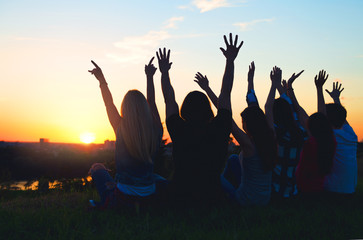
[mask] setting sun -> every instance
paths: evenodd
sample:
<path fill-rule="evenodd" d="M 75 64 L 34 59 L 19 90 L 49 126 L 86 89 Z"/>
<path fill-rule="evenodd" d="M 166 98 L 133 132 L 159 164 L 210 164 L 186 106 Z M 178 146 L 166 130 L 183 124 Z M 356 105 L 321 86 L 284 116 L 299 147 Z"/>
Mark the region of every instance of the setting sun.
<path fill-rule="evenodd" d="M 82 142 L 86 144 L 88 144 L 94 142 L 95 138 L 96 138 L 94 133 L 86 132 L 84 134 L 83 132 L 80 136 L 81 143 Z"/>

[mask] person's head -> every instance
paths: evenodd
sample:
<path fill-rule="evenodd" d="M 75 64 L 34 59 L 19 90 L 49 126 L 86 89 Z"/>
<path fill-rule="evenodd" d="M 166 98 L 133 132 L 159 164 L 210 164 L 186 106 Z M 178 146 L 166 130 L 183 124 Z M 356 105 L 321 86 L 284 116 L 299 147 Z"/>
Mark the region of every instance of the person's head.
<path fill-rule="evenodd" d="M 255 145 L 258 153 L 264 165 L 265 170 L 270 170 L 274 167 L 277 156 L 277 147 L 274 136 L 273 132 L 268 123 L 265 115 L 261 109 L 257 106 L 251 106 L 253 107 L 248 107 L 241 113 L 243 128 L 252 141 Z"/>
<path fill-rule="evenodd" d="M 294 117 L 293 112 L 292 106 L 284 99 L 280 97 L 274 101 L 273 108 L 273 115 L 274 123 L 276 124 L 277 128 L 276 134 L 277 136 L 278 141 L 283 141 L 281 140 L 285 138 L 286 130 L 290 135 L 290 143 L 298 143 L 302 142 L 303 134 L 302 130 L 299 127 Z"/>
<path fill-rule="evenodd" d="M 286 100 L 282 98 L 277 98 L 279 99 L 274 100 L 273 109 L 273 113 L 274 123 L 277 125 L 282 125 L 286 127 L 290 126 L 295 124 L 295 122 L 292 109 L 290 105 Z"/>
<path fill-rule="evenodd" d="M 148 103 L 146 99 L 142 93 L 137 90 L 130 90 L 124 97 L 121 106 L 121 115 L 122 119 L 117 134 L 121 134 L 125 143 L 126 147 L 128 151 L 131 156 L 142 161 L 151 161 L 151 156 L 156 150 L 158 146 L 158 135 L 157 130 L 154 123 L 152 114 Z"/>
<path fill-rule="evenodd" d="M 325 174 L 329 173 L 332 167 L 334 154 L 335 152 L 335 148 L 334 135 L 332 127 L 328 119 L 323 113 L 318 112 L 311 115 L 308 120 L 308 129 L 311 135 L 315 138 L 317 142 L 318 152 L 318 165 L 321 173 Z"/>
<path fill-rule="evenodd" d="M 334 129 L 340 129 L 343 125 L 346 120 L 347 115 L 347 111 L 346 110 L 343 106 L 339 104 L 332 103 L 330 104 L 326 104 L 326 108 L 327 116 Z"/>
<path fill-rule="evenodd" d="M 180 113 L 182 118 L 186 121 L 198 123 L 206 123 L 210 121 L 214 116 L 209 99 L 208 98 L 205 94 L 199 91 L 193 91 L 188 94 L 185 98 L 181 107 Z"/>

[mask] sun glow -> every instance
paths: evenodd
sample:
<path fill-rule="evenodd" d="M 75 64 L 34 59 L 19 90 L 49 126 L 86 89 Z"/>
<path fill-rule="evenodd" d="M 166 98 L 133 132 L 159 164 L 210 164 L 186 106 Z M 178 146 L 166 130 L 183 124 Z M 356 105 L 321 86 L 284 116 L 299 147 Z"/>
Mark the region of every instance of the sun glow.
<path fill-rule="evenodd" d="M 81 143 L 82 142 L 86 144 L 89 144 L 95 141 L 96 138 L 94 133 L 86 132 L 84 134 L 83 132 L 80 136 Z"/>

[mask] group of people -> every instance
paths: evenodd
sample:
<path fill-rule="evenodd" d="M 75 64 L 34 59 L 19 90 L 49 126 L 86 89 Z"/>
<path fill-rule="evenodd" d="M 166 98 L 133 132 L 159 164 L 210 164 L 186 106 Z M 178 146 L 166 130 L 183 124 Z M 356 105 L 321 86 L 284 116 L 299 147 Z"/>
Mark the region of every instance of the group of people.
<path fill-rule="evenodd" d="M 346 120 L 346 109 L 340 104 L 341 84 L 333 82 L 333 90 L 328 92 L 335 103 L 325 104 L 323 93 L 323 86 L 329 76 L 323 70 L 314 78 L 318 99 L 318 107 L 317 112 L 309 116 L 299 104 L 293 90 L 293 82 L 303 73 L 293 74 L 288 81 L 282 80 L 282 70 L 275 66 L 270 73 L 271 87 L 263 111 L 260 107 L 254 89 L 254 78 L 255 66 L 254 62 L 250 63 L 248 74 L 247 107 L 241 112 L 242 130 L 232 118 L 231 103 L 231 93 L 234 77 L 234 62 L 243 43 L 238 41 L 238 36 L 224 36 L 225 48 L 220 48 L 226 61 L 220 94 L 216 95 L 209 86 L 209 79 L 198 71 L 194 80 L 206 94 L 199 91 L 191 91 L 185 98 L 180 109 L 176 100 L 169 73 L 172 63 L 170 59 L 170 50 L 160 49 L 156 53 L 159 69 L 161 73 L 161 85 L 166 107 L 166 126 L 173 144 L 172 156 L 174 164 L 174 171 L 172 179 L 167 180 L 153 172 L 153 165 L 159 151 L 163 133 L 163 128 L 155 101 L 155 94 L 153 77 L 157 69 L 153 64 L 154 56 L 145 67 L 147 83 L 147 98 L 139 90 L 130 90 L 123 98 L 120 114 L 114 104 L 105 78 L 100 67 L 93 60 L 94 70 L 89 70 L 98 80 L 109 120 L 116 136 L 116 148 L 115 153 L 116 175 L 113 179 L 104 165 L 100 163 L 93 164 L 90 173 L 100 196 L 100 202 L 90 201 L 92 206 L 102 208 L 117 205 L 129 205 L 139 201 L 147 201 L 162 192 L 173 200 L 212 202 L 226 197 L 245 205 L 267 205 L 271 198 L 282 199 L 293 198 L 299 194 L 312 195 L 327 192 L 339 194 L 353 194 L 357 183 L 357 136 Z M 228 156 L 228 146 L 231 133 L 240 146 L 240 154 Z M 210 101 L 217 107 L 217 115 L 212 112 Z M 281 97 L 275 99 L 276 89 Z"/>

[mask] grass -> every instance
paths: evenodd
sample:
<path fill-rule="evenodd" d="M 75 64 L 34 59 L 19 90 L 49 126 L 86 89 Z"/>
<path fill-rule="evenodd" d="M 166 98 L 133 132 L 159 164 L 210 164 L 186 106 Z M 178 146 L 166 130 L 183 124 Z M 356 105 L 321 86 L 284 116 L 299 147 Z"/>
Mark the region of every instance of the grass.
<path fill-rule="evenodd" d="M 152 208 L 148 208 L 138 214 L 133 210 L 122 209 L 116 210 L 93 211 L 87 210 L 88 199 L 94 199 L 97 194 L 93 189 L 81 192 L 68 192 L 56 190 L 45 193 L 40 193 L 36 191 L 1 191 L 0 204 L 0 239 L 351 239 L 363 237 L 363 209 L 361 205 L 363 201 L 363 179 L 360 178 L 356 195 L 351 199 L 340 200 L 321 199 L 317 201 L 305 201 L 300 199 L 288 202 L 273 203 L 263 207 L 242 207 L 232 203 L 224 202 L 217 206 L 203 206 L 182 209 L 171 206 Z"/>
<path fill-rule="evenodd" d="M 138 213 L 133 209 L 126 209 L 98 211 L 91 211 L 87 209 L 88 199 L 97 199 L 97 193 L 91 187 L 82 192 L 71 187 L 68 191 L 52 190 L 46 193 L 35 191 L 14 191 L 0 190 L 0 240 L 11 239 L 88 239 L 185 239 L 354 239 L 363 238 L 363 178 L 359 178 L 357 190 L 353 198 L 341 200 L 335 199 L 321 199 L 314 201 L 308 201 L 300 199 L 286 202 L 275 202 L 263 207 L 243 207 L 230 202 L 224 202 L 217 206 L 212 207 L 207 205 L 190 208 L 177 208 L 171 205 L 148 208 Z M 360 150 L 358 156 L 358 177 L 363 175 L 363 151 Z"/>

